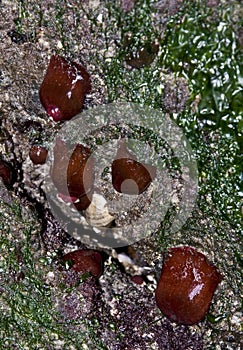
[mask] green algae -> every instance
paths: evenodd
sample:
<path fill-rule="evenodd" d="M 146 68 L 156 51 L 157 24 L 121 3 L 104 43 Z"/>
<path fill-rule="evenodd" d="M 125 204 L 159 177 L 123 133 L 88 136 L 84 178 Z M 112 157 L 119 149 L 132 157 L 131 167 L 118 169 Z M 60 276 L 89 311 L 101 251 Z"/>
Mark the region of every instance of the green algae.
<path fill-rule="evenodd" d="M 165 82 L 168 77 L 165 72 L 169 72 L 176 77 L 182 77 L 186 79 L 191 91 L 190 102 L 182 113 L 171 114 L 171 118 L 181 127 L 190 141 L 197 157 L 200 175 L 200 198 L 199 205 L 205 209 L 205 194 L 211 198 L 212 205 L 217 208 L 220 217 L 230 222 L 234 228 L 240 229 L 241 222 L 240 193 L 240 187 L 242 168 L 242 118 L 243 114 L 242 103 L 242 69 L 241 50 L 232 19 L 232 7 L 220 4 L 216 10 L 205 6 L 204 2 L 195 2 L 192 7 L 190 2 L 183 6 L 182 10 L 168 19 L 162 33 L 158 30 L 158 26 L 153 16 L 154 9 L 153 4 L 145 1 L 138 1 L 134 10 L 129 14 L 124 14 L 116 7 L 108 4 L 110 20 L 107 25 L 107 35 L 110 35 L 111 26 L 116 22 L 117 30 L 117 45 L 115 55 L 104 59 L 103 64 L 104 74 L 110 102 L 118 99 L 150 105 L 155 108 L 163 109 L 163 103 L 162 96 Z M 137 69 L 129 69 L 125 63 L 125 58 L 128 52 L 155 41 L 160 42 L 161 49 L 155 62 L 150 66 Z M 124 48 L 123 43 L 129 32 L 130 42 L 128 46 Z M 199 99 L 196 106 L 191 102 L 197 98 Z M 146 15 L 146 19 L 140 20 L 142 15 Z M 147 11 L 151 11 L 149 17 Z"/>
<path fill-rule="evenodd" d="M 36 217 L 26 210 L 23 213 L 22 208 L 19 202 L 16 200 L 9 205 L 0 200 L 0 229 L 1 233 L 0 242 L 0 287 L 1 291 L 0 336 L 0 345 L 1 349 L 54 349 L 61 346 L 64 349 L 72 349 L 74 345 L 78 348 L 84 344 L 84 350 L 87 342 L 96 349 L 107 349 L 99 340 L 95 338 L 95 320 L 84 320 L 79 322 L 79 328 L 77 334 L 77 328 L 71 329 L 76 323 L 71 321 L 64 322 L 61 315 L 53 306 L 56 290 L 45 282 L 47 273 L 51 270 L 50 262 L 53 261 L 51 257 L 42 256 L 38 240 L 38 225 L 36 222 Z M 12 218 L 12 225 L 8 226 L 5 219 L 10 214 Z M 62 292 L 70 292 L 66 286 Z"/>

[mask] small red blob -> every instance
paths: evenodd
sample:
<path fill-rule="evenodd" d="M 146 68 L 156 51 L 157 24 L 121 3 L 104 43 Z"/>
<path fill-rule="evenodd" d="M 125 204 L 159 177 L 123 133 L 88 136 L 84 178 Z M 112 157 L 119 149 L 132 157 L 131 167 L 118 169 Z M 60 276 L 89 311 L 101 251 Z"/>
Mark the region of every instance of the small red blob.
<path fill-rule="evenodd" d="M 62 257 L 63 261 L 70 261 L 71 263 L 71 269 L 77 272 L 81 272 L 83 273 L 88 272 L 92 275 L 97 278 L 102 274 L 103 268 L 103 264 L 102 257 L 100 253 L 96 251 L 87 249 L 88 250 L 79 250 L 73 251 L 67 254 Z"/>
<path fill-rule="evenodd" d="M 46 157 L 47 159 L 48 152 L 45 147 L 41 146 L 36 145 L 32 146 L 29 152 L 29 156 L 34 165 L 40 164 L 44 164 L 46 161 Z"/>
<path fill-rule="evenodd" d="M 59 197 L 66 202 L 72 202 L 78 211 L 81 211 L 87 209 L 91 202 L 93 192 L 94 180 L 94 160 L 91 156 L 91 152 L 89 148 L 81 144 L 77 144 L 72 153 L 69 150 L 65 142 L 60 139 L 57 139 L 54 149 L 54 159 L 51 171 L 52 180 L 59 193 Z"/>
<path fill-rule="evenodd" d="M 118 149 L 116 157 L 112 164 L 112 183 L 115 190 L 120 193 L 128 194 L 133 195 L 140 194 L 145 191 L 155 177 L 156 169 L 152 166 L 137 162 L 134 156 L 127 150 L 125 142 L 122 141 Z"/>
<path fill-rule="evenodd" d="M 156 301 L 158 306 L 164 315 L 168 317 L 171 321 L 187 325 L 192 325 L 197 323 L 204 318 L 208 310 L 214 293 L 222 278 L 221 274 L 217 270 L 215 266 L 211 264 L 203 254 L 190 247 L 177 247 L 169 250 L 168 254 L 163 265 L 161 274 L 156 291 Z"/>
<path fill-rule="evenodd" d="M 69 120 L 81 111 L 84 103 L 85 96 L 91 89 L 90 77 L 84 67 L 74 62 L 69 61 L 62 57 L 57 55 L 52 56 L 45 76 L 40 88 L 39 93 L 40 100 L 48 115 L 55 121 Z"/>
<path fill-rule="evenodd" d="M 142 285 L 144 281 L 142 276 L 138 275 L 133 275 L 135 276 L 131 276 L 131 278 L 130 278 L 132 282 L 136 283 L 134 284 Z"/>
<path fill-rule="evenodd" d="M 8 186 L 12 184 L 13 180 L 13 172 L 11 167 L 5 161 L 1 160 L 0 161 L 0 178 L 2 178 L 2 180 L 5 186 Z"/>

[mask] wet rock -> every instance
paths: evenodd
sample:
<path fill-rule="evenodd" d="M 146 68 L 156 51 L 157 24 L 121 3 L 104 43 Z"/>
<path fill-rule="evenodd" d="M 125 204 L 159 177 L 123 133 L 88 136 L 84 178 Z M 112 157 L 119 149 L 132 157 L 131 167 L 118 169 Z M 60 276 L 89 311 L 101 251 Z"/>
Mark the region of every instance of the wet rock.
<path fill-rule="evenodd" d="M 134 8 L 135 4 L 135 0 L 121 0 L 121 7 L 124 12 L 129 12 Z"/>
<path fill-rule="evenodd" d="M 40 207 L 39 212 L 39 214 L 41 218 L 42 225 L 41 236 L 43 244 L 45 249 L 51 252 L 61 249 L 66 243 L 66 242 L 70 240 L 70 236 L 68 234 L 62 226 L 55 218 L 52 213 L 49 209 L 43 209 L 43 207 Z"/>
<path fill-rule="evenodd" d="M 130 349 L 142 350 L 147 349 L 161 349 L 165 350 L 178 349 L 182 349 L 203 350 L 202 338 L 200 334 L 196 334 L 187 327 L 182 325 L 173 325 L 170 321 L 166 319 L 162 321 L 153 296 L 155 294 L 151 290 L 151 285 L 144 284 L 140 287 L 134 284 L 129 283 L 130 278 L 126 275 L 116 270 L 114 264 L 111 266 L 106 266 L 106 273 L 101 277 L 100 281 L 102 284 L 102 293 L 101 297 L 105 298 L 104 313 L 98 315 L 100 326 L 97 330 L 97 335 L 109 349 L 121 350 Z"/>
<path fill-rule="evenodd" d="M 83 278 L 83 273 L 78 271 L 70 270 L 63 270 L 61 271 L 55 271 L 52 278 L 52 287 L 55 291 L 55 296 L 58 309 L 60 313 L 64 318 L 63 323 L 67 320 L 81 320 L 87 317 L 92 317 L 96 312 L 100 302 L 100 288 L 95 277 L 91 276 Z"/>
<path fill-rule="evenodd" d="M 24 33 L 19 32 L 15 29 L 12 30 L 7 33 L 9 37 L 10 37 L 12 42 L 16 44 L 22 44 L 28 41 L 28 35 L 27 35 Z"/>
<path fill-rule="evenodd" d="M 243 28 L 239 28 L 237 34 L 237 36 L 240 46 L 243 47 Z"/>
<path fill-rule="evenodd" d="M 207 0 L 207 2 L 206 2 L 208 7 L 217 7 L 219 4 L 220 0 Z"/>
<path fill-rule="evenodd" d="M 190 95 L 190 93 L 187 81 L 183 78 L 174 79 L 173 78 L 169 79 L 168 79 L 165 85 L 163 99 L 163 103 L 165 111 L 169 113 L 177 113 L 183 111 L 189 99 Z"/>
<path fill-rule="evenodd" d="M 170 16 L 171 16 L 177 13 L 181 8 L 183 4 L 183 0 L 160 0 L 155 6 L 158 10 L 160 13 L 167 14 Z"/>

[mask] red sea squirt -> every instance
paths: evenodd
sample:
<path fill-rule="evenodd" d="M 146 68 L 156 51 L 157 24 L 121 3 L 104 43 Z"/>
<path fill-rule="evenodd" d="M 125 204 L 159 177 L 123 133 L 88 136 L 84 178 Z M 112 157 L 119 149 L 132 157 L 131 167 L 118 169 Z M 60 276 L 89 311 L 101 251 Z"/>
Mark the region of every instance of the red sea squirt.
<path fill-rule="evenodd" d="M 67 171 L 67 181 L 69 193 L 71 197 L 79 197 L 91 191 L 93 187 L 94 181 L 94 160 L 91 156 L 91 150 L 87 147 L 81 144 L 77 144 L 69 160 Z"/>
<path fill-rule="evenodd" d="M 13 180 L 13 174 L 12 167 L 6 162 L 0 159 L 0 177 L 2 180 L 5 186 L 8 186 L 12 184 Z"/>
<path fill-rule="evenodd" d="M 221 274 L 217 270 L 215 266 L 210 263 L 202 253 L 196 251 L 194 248 L 186 246 L 187 247 L 178 247 L 170 249 L 163 265 L 161 274 L 156 291 L 156 303 L 164 315 L 168 317 L 171 321 L 187 325 L 192 325 L 197 323 L 204 318 L 208 310 L 214 293 L 222 278 Z"/>
<path fill-rule="evenodd" d="M 67 170 L 67 180 L 69 195 L 72 197 L 77 197 L 77 201 L 74 202 L 74 205 L 78 211 L 85 210 L 90 205 L 93 193 L 94 179 L 94 160 L 91 156 L 91 152 L 89 148 L 81 144 L 77 144 L 70 158 Z"/>
<path fill-rule="evenodd" d="M 128 194 L 133 195 L 140 194 L 145 191 L 155 177 L 156 171 L 155 167 L 138 162 L 132 154 L 128 151 L 126 147 L 125 140 L 122 139 L 119 146 L 115 160 L 112 163 L 112 183 L 115 190 L 120 193 Z"/>
<path fill-rule="evenodd" d="M 138 285 L 142 285 L 144 281 L 143 277 L 139 275 L 135 275 L 130 277 L 131 281 Z"/>
<path fill-rule="evenodd" d="M 65 120 L 69 120 L 80 112 L 83 106 L 86 93 L 90 92 L 91 88 L 90 77 L 84 67 L 77 63 L 69 61 L 62 57 L 57 55 L 53 55 L 50 60 L 46 74 L 40 88 L 39 93 L 40 100 L 48 115 L 56 122 Z"/>
<path fill-rule="evenodd" d="M 93 276 L 98 278 L 102 274 L 103 266 L 102 257 L 100 253 L 94 250 L 88 249 L 79 249 L 81 250 L 76 250 L 66 254 L 62 258 L 63 261 L 70 261 L 71 263 L 71 270 L 78 272 L 82 272 L 83 273 L 88 272 Z"/>
<path fill-rule="evenodd" d="M 29 155 L 29 156 L 34 165 L 42 164 L 45 164 L 48 153 L 48 152 L 45 147 L 36 145 L 34 145 L 30 148 Z"/>
<path fill-rule="evenodd" d="M 57 138 L 54 148 L 54 160 L 51 171 L 52 180 L 59 193 L 59 197 L 63 199 L 66 202 L 72 202 L 78 211 L 85 210 L 90 205 L 93 191 L 94 179 L 94 160 L 91 156 L 91 152 L 89 148 L 78 143 L 71 154 L 67 146 L 63 140 Z"/>

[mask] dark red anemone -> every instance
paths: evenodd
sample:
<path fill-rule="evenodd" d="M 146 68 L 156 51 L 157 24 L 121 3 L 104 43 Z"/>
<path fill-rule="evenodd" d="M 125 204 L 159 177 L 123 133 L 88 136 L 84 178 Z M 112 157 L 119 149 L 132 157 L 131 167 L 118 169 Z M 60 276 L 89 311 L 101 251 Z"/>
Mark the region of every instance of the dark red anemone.
<path fill-rule="evenodd" d="M 168 317 L 172 321 L 188 325 L 196 324 L 204 318 L 208 310 L 215 291 L 222 278 L 221 274 L 217 270 L 215 266 L 207 260 L 206 256 L 192 248 L 193 247 L 178 247 L 170 249 L 163 265 L 161 274 L 156 291 L 156 301 L 158 306 L 164 315 Z"/>
<path fill-rule="evenodd" d="M 39 93 L 40 100 L 48 115 L 53 118 L 56 122 L 70 119 L 79 113 L 82 109 L 84 102 L 85 96 L 91 89 L 90 77 L 84 67 L 77 63 L 69 61 L 62 57 L 57 55 L 53 55 L 50 60 L 46 74 L 40 88 Z"/>
<path fill-rule="evenodd" d="M 64 141 L 57 139 L 56 144 L 54 147 L 54 160 L 51 172 L 52 180 L 62 199 L 67 202 L 73 202 L 74 206 L 79 210 L 85 210 L 90 204 L 92 197 L 94 181 L 94 161 L 91 156 L 91 152 L 89 148 L 81 144 L 77 144 L 72 153 L 69 151 Z"/>
<path fill-rule="evenodd" d="M 0 177 L 2 180 L 5 186 L 8 186 L 13 184 L 14 180 L 14 174 L 12 166 L 3 160 L 0 159 Z"/>
<path fill-rule="evenodd" d="M 152 166 L 136 161 L 135 157 L 128 151 L 126 145 L 124 141 L 122 141 L 118 149 L 116 157 L 112 164 L 112 183 L 115 190 L 121 193 L 129 194 L 131 195 L 136 194 L 140 194 L 145 191 L 155 177 L 156 169 Z"/>
<path fill-rule="evenodd" d="M 36 145 L 34 145 L 30 148 L 29 155 L 29 156 L 34 165 L 40 164 L 44 164 L 46 161 L 46 160 L 48 153 L 47 149 L 45 147 Z"/>
<path fill-rule="evenodd" d="M 69 253 L 63 256 L 62 259 L 64 261 L 70 261 L 70 269 L 71 269 L 77 272 L 81 272 L 83 273 L 88 272 L 94 276 L 95 277 L 99 277 L 102 273 L 103 269 L 103 265 L 102 258 L 101 254 L 97 251 L 89 249 L 79 249 L 81 250 L 76 250 Z"/>

